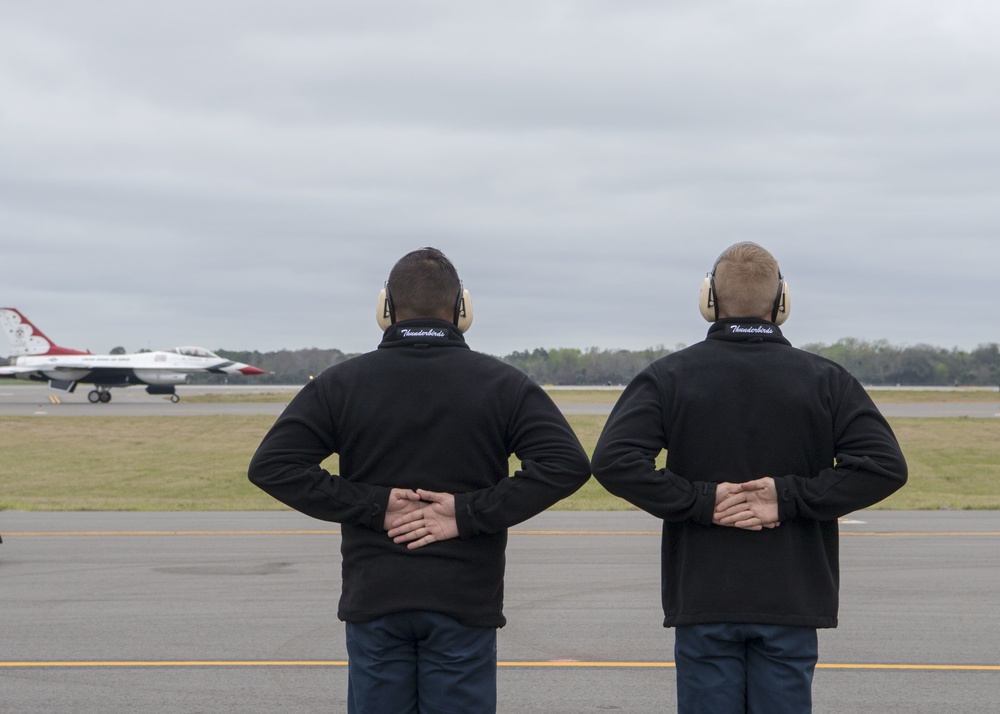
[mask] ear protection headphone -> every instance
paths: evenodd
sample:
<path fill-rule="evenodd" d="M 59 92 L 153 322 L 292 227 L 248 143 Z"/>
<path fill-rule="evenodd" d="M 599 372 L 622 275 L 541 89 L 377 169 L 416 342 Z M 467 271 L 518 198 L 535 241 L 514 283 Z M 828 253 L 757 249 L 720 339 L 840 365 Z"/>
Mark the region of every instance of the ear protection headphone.
<path fill-rule="evenodd" d="M 465 333 L 471 326 L 473 319 L 473 312 L 470 293 L 460 284 L 455 303 L 453 318 L 452 322 L 461 333 Z M 378 295 L 376 307 L 376 320 L 383 332 L 396 322 L 395 309 L 388 287 L 387 282 Z"/>
<path fill-rule="evenodd" d="M 755 243 L 748 241 L 734 244 L 725 250 L 716 260 L 710 273 L 708 273 L 702 283 L 699 298 L 699 309 L 705 320 L 713 323 L 718 320 L 718 307 L 714 279 L 719 262 L 734 248 L 741 245 L 758 245 Z M 782 275 L 779 268 L 778 284 L 771 315 L 771 321 L 779 326 L 786 321 L 790 311 L 790 298 L 787 284 Z"/>

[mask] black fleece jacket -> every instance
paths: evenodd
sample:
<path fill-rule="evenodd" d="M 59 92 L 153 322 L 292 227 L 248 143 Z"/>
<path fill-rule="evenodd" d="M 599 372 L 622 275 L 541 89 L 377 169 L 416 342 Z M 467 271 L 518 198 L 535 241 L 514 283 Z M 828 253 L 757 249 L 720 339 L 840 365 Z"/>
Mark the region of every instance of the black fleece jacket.
<path fill-rule="evenodd" d="M 517 369 L 469 349 L 461 334 L 449 323 L 437 320 L 408 320 L 388 328 L 378 349 L 331 367 L 301 390 L 266 435 L 249 465 L 249 479 L 278 500 L 312 517 L 342 523 L 343 589 L 337 616 L 348 622 L 364 622 L 397 611 L 429 610 L 451 615 L 467 625 L 501 627 L 505 622 L 502 612 L 504 564 L 507 528 L 537 514 L 578 489 L 590 476 L 589 461 L 573 431 L 547 394 Z M 383 529 L 384 513 L 392 487 L 455 493 L 459 537 L 410 551 L 392 542 Z M 336 452 L 339 456 L 339 475 L 330 474 L 320 463 Z M 509 476 L 509 455 L 520 458 L 520 470 Z"/>
<path fill-rule="evenodd" d="M 837 625 L 839 575 L 837 518 L 880 501 L 905 484 L 908 470 L 895 436 L 861 385 L 840 365 L 792 347 L 774 324 L 758 319 L 721 320 L 713 325 L 705 341 L 655 361 L 628 385 L 610 416 L 591 459 L 595 477 L 610 491 L 665 521 L 662 544 L 662 595 L 666 626 L 721 622 L 833 627 Z M 748 532 L 711 524 L 718 482 L 741 482 L 772 476 L 778 491 L 780 527 Z M 663 448 L 667 450 L 666 468 L 657 470 L 653 461 Z"/>

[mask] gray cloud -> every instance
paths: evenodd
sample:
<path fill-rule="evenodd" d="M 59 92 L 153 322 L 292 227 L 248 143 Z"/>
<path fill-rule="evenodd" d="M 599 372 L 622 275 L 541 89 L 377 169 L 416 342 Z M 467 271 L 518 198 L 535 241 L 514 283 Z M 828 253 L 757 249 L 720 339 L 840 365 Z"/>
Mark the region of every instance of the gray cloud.
<path fill-rule="evenodd" d="M 1000 181 L 998 8 L 969 0 L 938 7 L 896 1 L 799 3 L 783 0 L 688 2 L 334 3 L 188 2 L 154 5 L 106 1 L 7 4 L 0 14 L 0 301 L 21 309 L 58 342 L 99 350 L 196 343 L 232 349 L 326 346 L 361 352 L 377 343 L 373 301 L 395 258 L 414 247 L 436 244 L 453 258 L 475 298 L 477 320 L 469 338 L 474 347 L 497 354 L 537 347 L 639 348 L 697 342 L 707 328 L 694 307 L 700 281 L 722 248 L 738 240 L 757 240 L 775 252 L 792 287 L 795 307 L 785 331 L 796 344 L 853 337 L 966 348 L 1000 339 L 990 321 L 1000 304 L 995 288 Z"/>

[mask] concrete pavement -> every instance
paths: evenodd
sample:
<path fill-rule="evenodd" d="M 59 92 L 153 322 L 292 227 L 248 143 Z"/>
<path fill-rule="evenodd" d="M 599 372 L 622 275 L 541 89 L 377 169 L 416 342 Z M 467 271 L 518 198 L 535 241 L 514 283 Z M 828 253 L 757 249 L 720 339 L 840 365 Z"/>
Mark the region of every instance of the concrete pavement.
<path fill-rule="evenodd" d="M 14 714 L 238 712 L 242 714 L 345 711 L 346 677 L 343 626 L 335 617 L 340 580 L 337 526 L 283 511 L 254 513 L 0 513 L 0 710 Z M 820 632 L 821 664 L 815 684 L 816 713 L 1000 711 L 1000 513 L 864 511 L 842 523 L 841 627 Z M 659 602 L 659 522 L 641 512 L 547 512 L 513 529 L 510 539 L 505 611 L 510 622 L 499 635 L 500 712 L 562 714 L 673 711 L 672 631 L 663 628 Z"/>
<path fill-rule="evenodd" d="M 113 390 L 111 403 L 92 404 L 87 401 L 88 385 L 82 385 L 72 394 L 48 388 L 45 384 L 18 383 L 7 380 L 0 382 L 0 416 L 146 416 L 267 415 L 278 417 L 286 403 L 243 402 L 239 403 L 195 403 L 185 399 L 198 394 L 224 392 L 247 394 L 266 392 L 287 392 L 290 400 L 299 387 L 270 385 L 256 386 L 182 385 L 177 388 L 181 399 L 179 403 L 173 404 L 168 397 L 149 395 L 140 386 Z M 968 403 L 887 404 L 879 408 L 886 417 L 959 417 L 1000 418 L 1000 393 L 994 402 Z M 552 396 L 565 414 L 608 415 L 613 405 L 605 403 L 560 403 L 560 393 L 556 390 Z"/>

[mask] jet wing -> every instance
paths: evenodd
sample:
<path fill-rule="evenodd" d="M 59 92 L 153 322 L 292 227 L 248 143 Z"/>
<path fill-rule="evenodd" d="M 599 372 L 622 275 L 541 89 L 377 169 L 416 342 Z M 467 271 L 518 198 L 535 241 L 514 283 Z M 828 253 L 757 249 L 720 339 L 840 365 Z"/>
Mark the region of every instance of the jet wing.
<path fill-rule="evenodd" d="M 8 366 L 0 367 L 0 376 L 13 376 L 20 374 L 60 371 L 68 371 L 93 370 L 92 366 L 80 364 L 73 364 L 59 363 L 59 364 L 40 366 L 36 365 L 22 366 Z"/>
<path fill-rule="evenodd" d="M 39 372 L 38 368 L 33 366 L 2 366 L 0 369 L 0 377 L 14 377 L 19 374 L 25 374 Z"/>

